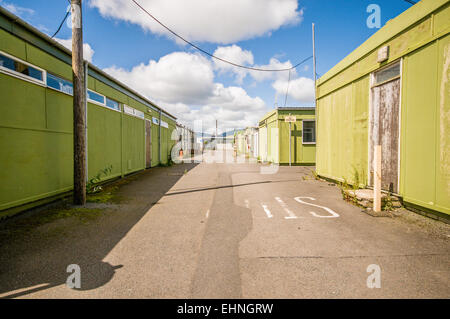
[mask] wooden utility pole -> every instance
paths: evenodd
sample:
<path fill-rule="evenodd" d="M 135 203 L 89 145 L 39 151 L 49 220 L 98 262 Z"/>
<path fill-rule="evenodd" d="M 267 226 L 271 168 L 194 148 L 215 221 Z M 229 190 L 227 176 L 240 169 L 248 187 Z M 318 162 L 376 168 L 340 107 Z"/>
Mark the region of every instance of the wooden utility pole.
<path fill-rule="evenodd" d="M 316 58 L 315 37 L 315 25 L 316 24 L 312 23 L 312 38 L 313 54 L 313 58 L 314 88 L 314 105 L 316 109 L 315 110 L 315 132 L 317 132 L 318 132 L 317 127 L 318 129 L 318 122 L 317 101 L 317 81 L 316 62 Z M 317 152 L 315 152 L 315 163 L 317 163 Z M 316 134 L 316 144 L 317 142 L 317 133 Z"/>
<path fill-rule="evenodd" d="M 86 201 L 86 121 L 85 101 L 86 97 L 84 72 L 82 23 L 82 11 L 81 4 L 82 0 L 71 0 L 72 32 L 72 60 L 73 82 L 73 128 L 74 138 L 73 142 L 74 150 L 74 205 L 84 205 Z"/>
<path fill-rule="evenodd" d="M 314 80 L 315 98 L 315 104 L 317 99 L 316 94 L 316 83 L 317 79 L 316 66 L 316 61 L 315 44 L 315 25 L 316 24 L 312 23 L 312 33 L 313 51 L 313 66 Z"/>

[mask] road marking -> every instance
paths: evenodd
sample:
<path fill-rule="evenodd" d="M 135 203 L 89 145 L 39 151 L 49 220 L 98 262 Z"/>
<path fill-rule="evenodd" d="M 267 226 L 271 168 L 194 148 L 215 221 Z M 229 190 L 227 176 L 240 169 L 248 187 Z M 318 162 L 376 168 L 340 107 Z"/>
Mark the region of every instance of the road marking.
<path fill-rule="evenodd" d="M 287 219 L 296 219 L 298 218 L 287 206 L 281 199 L 280 197 L 275 197 L 276 200 L 289 216 L 285 216 L 284 218 Z"/>
<path fill-rule="evenodd" d="M 247 199 L 243 202 L 245 202 L 245 206 L 248 210 L 249 208 L 249 202 Z"/>
<path fill-rule="evenodd" d="M 210 217 L 209 216 L 210 210 L 208 209 L 206 213 L 206 218 Z"/>
<path fill-rule="evenodd" d="M 308 205 L 321 208 L 325 210 L 329 213 L 331 214 L 331 216 L 327 216 L 319 215 L 312 211 L 308 212 L 311 214 L 316 217 L 323 218 L 335 218 L 339 217 L 339 214 L 338 214 L 332 210 L 330 208 L 318 205 L 305 202 L 300 199 L 304 199 L 315 200 L 317 199 L 310 197 L 297 197 L 295 198 L 294 198 L 297 202 Z"/>
<path fill-rule="evenodd" d="M 273 216 L 267 206 L 268 205 L 261 204 L 261 205 L 265 212 L 268 218 L 272 218 Z"/>

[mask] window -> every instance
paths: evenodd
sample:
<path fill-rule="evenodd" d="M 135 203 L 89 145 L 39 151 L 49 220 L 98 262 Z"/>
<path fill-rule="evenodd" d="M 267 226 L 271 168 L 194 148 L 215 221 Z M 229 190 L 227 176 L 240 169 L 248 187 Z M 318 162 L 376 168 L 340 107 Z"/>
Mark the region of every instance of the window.
<path fill-rule="evenodd" d="M 145 113 L 136 109 L 134 111 L 134 115 L 137 117 L 144 119 L 145 115 L 143 114 Z"/>
<path fill-rule="evenodd" d="M 73 95 L 73 85 L 71 82 L 51 74 L 47 73 L 47 86 L 49 87 L 68 94 Z"/>
<path fill-rule="evenodd" d="M 30 65 L 24 62 L 22 62 L 3 53 L 0 53 L 0 70 L 3 70 L 19 76 L 24 77 L 31 80 L 36 80 L 40 82 L 44 83 L 44 71 Z"/>
<path fill-rule="evenodd" d="M 124 112 L 127 114 L 138 117 L 144 119 L 144 117 L 145 119 L 144 112 L 138 110 L 130 107 L 126 105 L 124 105 Z"/>
<path fill-rule="evenodd" d="M 93 91 L 89 90 L 88 89 L 87 96 L 88 94 L 88 99 L 95 102 L 99 103 L 103 105 L 105 105 L 105 98 L 104 96 L 97 93 Z"/>
<path fill-rule="evenodd" d="M 302 140 L 303 144 L 314 144 L 316 143 L 315 128 L 315 121 L 311 121 L 303 120 L 302 123 L 303 123 L 303 127 Z"/>
<path fill-rule="evenodd" d="M 398 77 L 400 76 L 400 63 L 395 63 L 395 64 L 379 71 L 375 73 L 374 78 L 374 85 L 376 85 Z"/>
<path fill-rule="evenodd" d="M 106 106 L 113 109 L 120 111 L 121 110 L 120 107 L 119 103 L 115 101 L 108 98 L 106 98 Z"/>

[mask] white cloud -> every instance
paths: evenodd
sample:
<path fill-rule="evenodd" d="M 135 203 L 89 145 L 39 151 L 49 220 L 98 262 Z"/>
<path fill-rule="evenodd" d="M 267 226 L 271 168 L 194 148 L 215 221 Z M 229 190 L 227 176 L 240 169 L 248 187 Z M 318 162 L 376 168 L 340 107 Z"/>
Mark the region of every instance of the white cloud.
<path fill-rule="evenodd" d="M 215 127 L 215 119 L 219 121 L 220 128 L 239 128 L 256 124 L 258 120 L 266 111 L 266 105 L 260 97 L 250 97 L 243 88 L 234 86 L 226 87 L 222 84 L 214 82 L 214 64 L 209 60 L 197 54 L 182 52 L 175 52 L 162 57 L 157 61 L 151 60 L 146 64 L 142 63 L 129 70 L 112 66 L 103 70 L 141 93 L 169 112 L 177 116 L 181 122 L 193 126 L 194 120 L 202 120 L 205 128 L 211 132 Z"/>
<path fill-rule="evenodd" d="M 249 74 L 258 82 L 269 80 L 276 80 L 274 79 L 283 80 L 288 80 L 289 75 L 289 71 L 273 72 L 253 71 L 249 71 Z M 269 64 L 263 65 L 256 65 L 253 67 L 264 69 L 274 70 L 287 69 L 291 68 L 293 65 L 289 60 L 285 62 L 281 62 L 274 57 L 270 59 Z M 296 77 L 297 73 L 295 69 L 291 70 L 291 78 Z"/>
<path fill-rule="evenodd" d="M 89 44 L 85 43 L 83 45 L 83 58 L 88 61 L 91 62 L 92 62 L 93 56 L 95 52 Z M 62 45 L 70 50 L 72 50 L 72 39 L 65 39 L 53 38 Z"/>
<path fill-rule="evenodd" d="M 285 25 L 296 24 L 302 21 L 303 11 L 298 9 L 297 0 L 241 0 L 237 1 L 221 0 L 192 0 L 188 1 L 184 0 L 173 1 L 161 0 L 139 0 L 138 2 L 153 15 L 173 30 L 188 39 L 194 41 L 201 41 L 227 44 L 264 35 L 270 35 L 271 31 L 276 30 Z M 102 16 L 118 19 L 137 24 L 143 28 L 157 34 L 173 37 L 172 35 L 139 9 L 131 0 L 90 0 L 90 6 L 98 8 Z"/>
<path fill-rule="evenodd" d="M 122 79 L 127 84 L 151 98 L 156 98 L 168 103 L 174 103 L 181 102 L 191 104 L 201 103 L 209 97 L 214 87 L 213 83 L 214 75 L 211 63 L 209 60 L 197 54 L 192 54 L 181 52 L 175 52 L 159 58 L 159 61 L 150 60 L 148 64 L 141 63 L 140 65 L 134 67 L 129 71 L 121 68 L 111 67 L 104 70 L 118 79 Z"/>
<path fill-rule="evenodd" d="M 289 86 L 288 96 L 294 98 L 297 102 L 304 103 L 314 103 L 314 82 L 311 78 L 301 77 L 300 78 L 294 79 L 290 81 Z M 285 96 L 288 85 L 288 80 L 276 80 L 272 85 L 273 87 L 280 96 Z"/>
<path fill-rule="evenodd" d="M 245 50 L 238 46 L 233 44 L 233 46 L 219 47 L 214 51 L 214 55 L 218 57 L 237 64 L 242 65 L 253 65 L 253 55 L 251 51 Z M 223 73 L 226 72 L 230 72 L 236 75 L 236 81 L 238 84 L 242 84 L 243 80 L 246 76 L 248 72 L 246 69 L 240 68 L 224 62 L 217 59 L 214 59 L 215 70 L 216 69 Z"/>
<path fill-rule="evenodd" d="M 4 2 L 0 0 L 0 4 L 6 9 L 14 14 L 18 16 L 28 15 L 32 15 L 36 12 L 32 9 L 18 6 L 17 5 L 5 2 Z"/>
<path fill-rule="evenodd" d="M 288 69 L 293 66 L 290 61 L 282 62 L 275 57 L 271 58 L 268 64 L 260 65 L 255 65 L 253 55 L 251 51 L 245 50 L 236 45 L 231 45 L 233 46 L 219 47 L 214 51 L 214 55 L 234 63 L 261 69 L 272 70 Z M 249 75 L 257 82 L 261 82 L 269 80 L 288 80 L 289 76 L 289 71 L 258 71 L 240 68 L 216 59 L 214 59 L 215 70 L 217 70 L 221 73 L 230 73 L 236 75 L 236 84 L 242 84 L 244 78 Z M 297 77 L 297 71 L 293 68 L 291 71 L 291 78 Z"/>

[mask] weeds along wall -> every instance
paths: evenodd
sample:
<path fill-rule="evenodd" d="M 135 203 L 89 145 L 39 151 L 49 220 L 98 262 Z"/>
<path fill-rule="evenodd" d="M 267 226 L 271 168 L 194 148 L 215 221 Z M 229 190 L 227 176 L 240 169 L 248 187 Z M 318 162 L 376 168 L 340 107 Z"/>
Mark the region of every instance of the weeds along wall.
<path fill-rule="evenodd" d="M 357 173 L 362 186 L 366 185 L 370 175 L 369 152 L 371 102 L 371 78 L 373 73 L 383 67 L 397 61 L 401 61 L 399 129 L 399 193 L 405 202 L 450 215 L 450 58 L 450 0 L 423 0 L 396 18 L 388 22 L 384 27 L 326 74 L 319 79 L 317 87 L 318 107 L 317 121 L 318 125 L 317 174 L 337 180 L 354 181 Z M 389 46 L 389 59 L 382 63 L 377 63 L 378 50 L 385 46 Z"/>
<path fill-rule="evenodd" d="M 72 96 L 67 89 L 72 79 L 71 60 L 70 54 L 59 47 L 30 27 L 13 21 L 1 10 L 0 15 L 0 56 L 2 60 L 0 71 L 0 182 L 0 212 L 17 207 L 26 208 L 71 190 L 73 186 L 73 107 Z M 120 83 L 104 74 L 93 66 L 89 66 L 88 87 L 90 98 L 87 104 L 87 165 L 89 179 L 103 169 L 112 165 L 111 173 L 102 179 L 110 179 L 145 169 L 146 165 L 146 155 L 145 118 L 151 122 L 151 166 L 169 163 L 171 147 L 177 142 L 171 139 L 175 126 L 175 119 Z M 5 67 L 7 61 L 17 61 L 22 65 L 33 68 L 28 72 L 42 72 L 42 81 L 10 70 Z M 55 89 L 55 78 L 61 85 Z"/>

